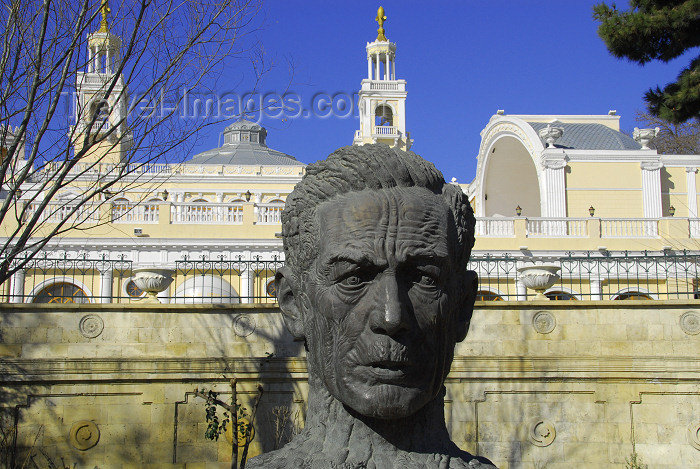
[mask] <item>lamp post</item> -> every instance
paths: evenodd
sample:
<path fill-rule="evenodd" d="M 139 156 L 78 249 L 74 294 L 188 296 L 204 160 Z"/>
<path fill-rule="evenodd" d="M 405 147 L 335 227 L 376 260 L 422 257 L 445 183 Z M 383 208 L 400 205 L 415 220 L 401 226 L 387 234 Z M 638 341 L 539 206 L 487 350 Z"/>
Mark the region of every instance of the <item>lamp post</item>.
<path fill-rule="evenodd" d="M 672 218 L 675 214 L 676 209 L 675 208 L 672 204 L 669 208 L 669 213 Z"/>
<path fill-rule="evenodd" d="M 595 208 L 591 205 L 588 210 L 591 217 L 593 217 L 595 214 Z"/>
<path fill-rule="evenodd" d="M 515 210 L 516 211 L 516 215 L 519 217 L 521 216 L 522 212 L 522 208 L 518 205 Z"/>

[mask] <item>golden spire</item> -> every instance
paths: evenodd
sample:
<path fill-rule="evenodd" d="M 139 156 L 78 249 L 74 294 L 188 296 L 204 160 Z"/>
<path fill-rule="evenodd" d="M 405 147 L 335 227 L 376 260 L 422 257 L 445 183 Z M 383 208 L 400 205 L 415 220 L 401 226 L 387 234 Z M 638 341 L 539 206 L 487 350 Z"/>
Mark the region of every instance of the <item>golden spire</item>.
<path fill-rule="evenodd" d="M 101 22 L 101 26 L 98 32 L 101 33 L 109 33 L 108 28 L 107 17 L 111 10 L 108 5 L 108 0 L 101 0 L 100 12 L 102 17 Z"/>
<path fill-rule="evenodd" d="M 376 41 L 385 42 L 389 42 L 385 35 L 385 31 L 383 27 L 384 22 L 387 18 L 385 15 L 384 7 L 380 6 L 377 13 L 377 17 L 374 19 L 379 23 L 378 35 Z"/>

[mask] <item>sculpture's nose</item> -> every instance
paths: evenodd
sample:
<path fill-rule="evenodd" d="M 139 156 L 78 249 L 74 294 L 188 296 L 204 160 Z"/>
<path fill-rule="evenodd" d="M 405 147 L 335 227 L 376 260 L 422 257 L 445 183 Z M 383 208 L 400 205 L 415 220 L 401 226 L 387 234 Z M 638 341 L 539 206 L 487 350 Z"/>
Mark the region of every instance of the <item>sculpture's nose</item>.
<path fill-rule="evenodd" d="M 370 327 L 373 332 L 390 336 L 395 336 L 399 335 L 407 330 L 409 326 L 409 322 L 410 307 L 407 292 L 402 291 L 399 281 L 394 274 L 384 274 L 379 282 L 376 301 L 377 305 L 372 311 L 372 315 L 370 319 Z"/>

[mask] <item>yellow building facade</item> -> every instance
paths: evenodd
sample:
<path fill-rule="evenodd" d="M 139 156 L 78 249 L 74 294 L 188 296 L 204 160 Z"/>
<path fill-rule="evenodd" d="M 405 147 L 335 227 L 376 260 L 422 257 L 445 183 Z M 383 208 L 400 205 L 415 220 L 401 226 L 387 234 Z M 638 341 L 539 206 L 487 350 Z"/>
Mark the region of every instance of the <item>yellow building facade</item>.
<path fill-rule="evenodd" d="M 36 235 L 41 236 L 66 218 L 80 228 L 51 240 L 45 251 L 4 285 L 3 298 L 11 302 L 58 301 L 105 302 L 139 301 L 145 294 L 133 283 L 133 271 L 145 267 L 173 269 L 175 281 L 159 295 L 162 302 L 231 302 L 274 301 L 273 272 L 283 261 L 280 216 L 287 195 L 304 173 L 305 164 L 267 146 L 267 131 L 258 123 L 240 119 L 223 130 L 223 144 L 177 164 L 129 165 L 121 182 L 97 201 L 71 214 L 73 199 L 115 172 L 131 142 L 130 131 L 123 120 L 128 94 L 123 86 L 110 102 L 99 101 L 100 88 L 113 74 L 121 40 L 102 29 L 89 37 L 89 64 L 76 83 L 80 111 L 72 128 L 80 136 L 89 124 L 94 135 L 117 125 L 118 144 L 96 149 L 75 166 L 76 180 L 49 203 L 42 216 L 45 225 Z M 481 275 L 481 299 L 526 299 L 530 294 L 517 269 L 528 265 L 559 264 L 560 281 L 544 292 L 556 299 L 696 298 L 698 289 L 697 256 L 700 233 L 697 183 L 700 155 L 661 155 L 647 147 L 656 130 L 639 128 L 632 137 L 620 132 L 620 118 L 614 110 L 604 115 L 509 115 L 499 110 L 482 129 L 474 182 L 461 186 L 472 202 L 477 219 L 473 268 Z M 413 142 L 407 129 L 406 82 L 396 74 L 396 46 L 385 35 L 381 10 L 377 39 L 366 44 L 367 74 L 359 87 L 359 127 L 352 142 L 356 145 L 382 143 L 409 150 Z M 23 185 L 19 203 L 26 203 L 31 214 L 43 199 L 29 181 Z M 9 223 L 1 228 L 6 234 L 14 228 Z"/>

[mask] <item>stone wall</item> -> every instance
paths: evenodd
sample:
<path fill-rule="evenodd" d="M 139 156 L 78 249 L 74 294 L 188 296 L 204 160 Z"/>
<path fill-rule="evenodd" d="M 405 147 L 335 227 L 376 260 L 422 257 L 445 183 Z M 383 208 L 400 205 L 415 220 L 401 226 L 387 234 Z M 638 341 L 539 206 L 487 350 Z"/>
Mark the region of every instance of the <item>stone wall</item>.
<path fill-rule="evenodd" d="M 231 434 L 215 443 L 205 439 L 205 402 L 193 394 L 196 389 L 218 390 L 223 401 L 231 399 L 230 379 L 236 377 L 239 400 L 250 410 L 258 394 L 257 383 L 264 385 L 256 420 L 257 433 L 250 448 L 251 455 L 270 450 L 288 438 L 293 426 L 303 425 L 306 390 L 304 347 L 287 333 L 275 305 L 196 306 L 98 305 L 0 305 L 0 406 L 4 431 L 17 429 L 17 462 L 22 461 L 30 446 L 38 467 L 47 467 L 47 457 L 78 468 L 229 468 Z M 700 308 L 697 301 L 574 302 L 479 302 L 466 341 L 459 345 L 447 386 L 446 417 L 454 440 L 465 449 L 489 456 L 500 468 L 564 468 L 577 467 L 622 468 L 635 449 L 644 464 L 663 469 L 699 467 L 700 449 Z M 289 415 L 284 431 L 275 431 L 280 413 Z"/>

